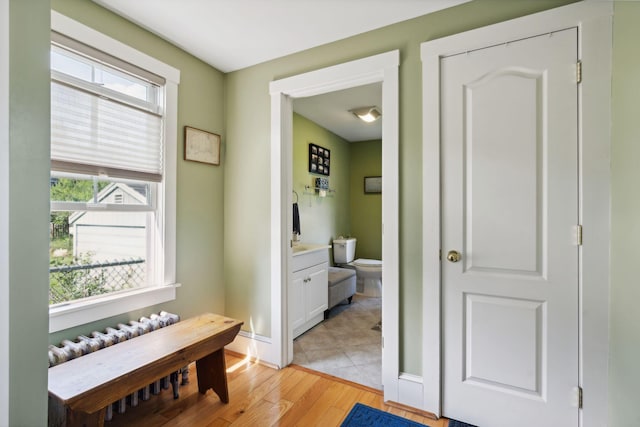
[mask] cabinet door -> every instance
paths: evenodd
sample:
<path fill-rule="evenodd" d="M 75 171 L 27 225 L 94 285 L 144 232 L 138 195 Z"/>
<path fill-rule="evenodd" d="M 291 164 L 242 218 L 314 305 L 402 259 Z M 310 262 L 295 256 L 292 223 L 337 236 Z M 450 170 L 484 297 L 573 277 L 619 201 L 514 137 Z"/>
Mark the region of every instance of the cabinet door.
<path fill-rule="evenodd" d="M 307 282 L 302 284 L 305 286 L 306 301 L 306 319 L 308 320 L 323 313 L 328 307 L 328 263 L 324 263 L 307 269 L 308 278 Z"/>
<path fill-rule="evenodd" d="M 294 273 L 293 274 L 292 280 L 289 292 L 289 302 L 288 306 L 290 322 L 291 326 L 294 331 L 294 336 L 297 328 L 301 327 L 306 322 L 305 313 L 305 302 L 304 289 L 307 284 L 305 281 L 307 277 L 307 273 L 305 269 Z"/>

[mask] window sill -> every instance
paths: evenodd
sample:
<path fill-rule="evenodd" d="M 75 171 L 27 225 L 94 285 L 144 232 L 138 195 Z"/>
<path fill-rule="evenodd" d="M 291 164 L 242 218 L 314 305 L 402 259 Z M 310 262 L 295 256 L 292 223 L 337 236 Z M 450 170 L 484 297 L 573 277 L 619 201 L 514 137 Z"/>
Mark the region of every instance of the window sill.
<path fill-rule="evenodd" d="M 95 321 L 157 304 L 175 300 L 176 289 L 181 284 L 139 289 L 124 293 L 120 293 L 80 302 L 72 302 L 67 304 L 49 308 L 49 333 L 56 332 Z"/>

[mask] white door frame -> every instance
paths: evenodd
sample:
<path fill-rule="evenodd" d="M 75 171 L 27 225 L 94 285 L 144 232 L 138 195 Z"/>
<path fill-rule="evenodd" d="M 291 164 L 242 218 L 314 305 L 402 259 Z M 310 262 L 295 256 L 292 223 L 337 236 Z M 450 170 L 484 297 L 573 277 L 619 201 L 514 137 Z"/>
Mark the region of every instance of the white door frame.
<path fill-rule="evenodd" d="M 398 121 L 398 82 L 399 50 L 385 53 L 270 82 L 271 104 L 271 217 L 271 304 L 272 308 L 271 337 L 279 366 L 287 366 L 293 358 L 292 331 L 288 321 L 287 302 L 287 285 L 291 280 L 291 270 L 289 264 L 291 257 L 290 241 L 292 228 L 290 210 L 292 199 L 292 99 L 312 96 L 378 82 L 382 82 L 382 174 L 383 178 L 382 203 L 383 236 L 382 255 L 384 266 L 382 278 L 383 284 L 382 293 L 383 346 L 382 380 L 385 400 L 398 401 L 399 355 L 399 325 L 398 192 Z"/>
<path fill-rule="evenodd" d="M 601 426 L 607 423 L 609 298 L 610 198 L 610 140 L 612 24 L 613 7 L 609 2 L 581 2 L 421 44 L 421 56 L 423 63 L 423 342 L 423 359 L 424 409 L 439 416 L 441 412 L 441 322 L 440 231 L 441 227 L 440 182 L 440 57 L 572 27 L 578 27 L 578 57 L 586 67 L 578 89 L 579 117 L 579 219 L 584 231 L 583 245 L 580 249 L 579 329 L 580 359 L 579 385 L 584 390 L 584 406 L 580 413 L 580 426 Z"/>

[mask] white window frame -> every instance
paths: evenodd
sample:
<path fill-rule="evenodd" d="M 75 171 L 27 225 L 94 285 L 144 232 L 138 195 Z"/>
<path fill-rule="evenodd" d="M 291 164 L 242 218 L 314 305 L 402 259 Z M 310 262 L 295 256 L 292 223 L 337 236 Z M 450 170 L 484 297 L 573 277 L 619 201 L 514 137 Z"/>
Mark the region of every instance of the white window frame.
<path fill-rule="evenodd" d="M 158 193 L 157 204 L 164 209 L 158 209 L 156 219 L 161 225 L 163 245 L 153 245 L 158 248 L 157 259 L 161 260 L 163 280 L 154 286 L 137 289 L 124 293 L 111 294 L 87 300 L 71 301 L 67 304 L 50 307 L 49 314 L 49 332 L 55 332 L 101 319 L 169 301 L 174 300 L 176 295 L 176 289 L 179 285 L 176 281 L 176 206 L 177 140 L 178 131 L 177 124 L 178 87 L 180 80 L 180 71 L 177 69 L 67 17 L 57 12 L 51 11 L 51 29 L 68 37 L 82 42 L 99 50 L 149 71 L 165 79 L 165 108 L 163 134 L 165 135 L 164 154 L 164 170 L 162 188 Z"/>

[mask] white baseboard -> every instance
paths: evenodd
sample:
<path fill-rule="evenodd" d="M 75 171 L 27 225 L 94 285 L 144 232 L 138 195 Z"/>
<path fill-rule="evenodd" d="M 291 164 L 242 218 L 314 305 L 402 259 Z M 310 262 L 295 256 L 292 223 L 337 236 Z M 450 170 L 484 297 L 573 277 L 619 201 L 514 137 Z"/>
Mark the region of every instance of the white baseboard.
<path fill-rule="evenodd" d="M 277 359 L 274 347 L 270 338 L 244 331 L 240 331 L 232 343 L 228 344 L 225 348 L 240 354 L 248 356 L 253 360 L 275 367 L 277 369 L 281 369 L 280 363 Z"/>

